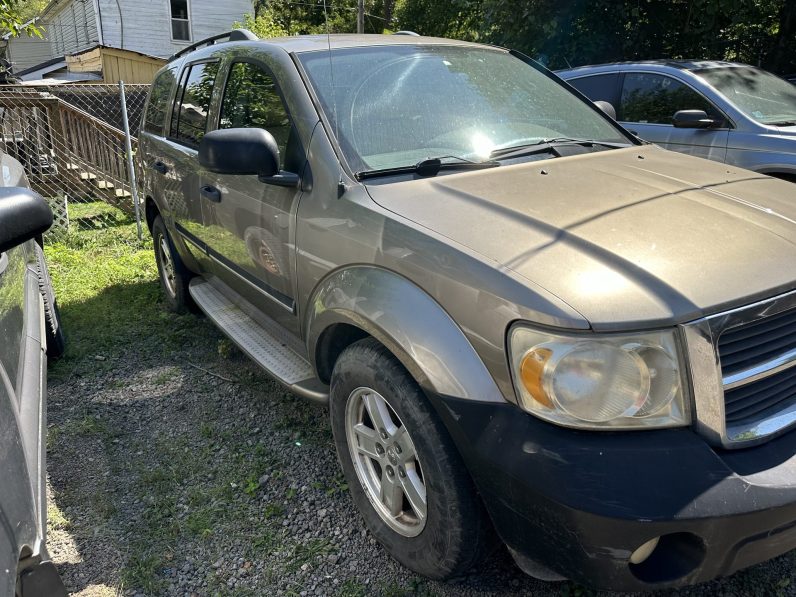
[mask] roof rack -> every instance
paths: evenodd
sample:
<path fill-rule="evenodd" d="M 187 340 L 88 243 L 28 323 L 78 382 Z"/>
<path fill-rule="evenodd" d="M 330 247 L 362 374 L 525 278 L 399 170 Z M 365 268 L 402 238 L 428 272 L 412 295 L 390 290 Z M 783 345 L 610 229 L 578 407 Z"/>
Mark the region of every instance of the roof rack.
<path fill-rule="evenodd" d="M 232 41 L 254 41 L 259 39 L 255 34 L 248 30 L 240 28 L 212 36 L 197 42 L 186 47 L 172 55 L 167 61 L 170 62 L 184 55 L 201 47 L 215 45 L 219 40 Z"/>

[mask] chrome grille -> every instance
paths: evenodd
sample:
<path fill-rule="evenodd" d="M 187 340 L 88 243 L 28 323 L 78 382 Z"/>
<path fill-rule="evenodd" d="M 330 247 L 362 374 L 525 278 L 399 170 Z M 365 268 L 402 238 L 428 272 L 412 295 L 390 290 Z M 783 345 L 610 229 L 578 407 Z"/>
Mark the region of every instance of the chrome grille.
<path fill-rule="evenodd" d="M 758 420 L 767 414 L 778 412 L 791 403 L 796 403 L 796 369 L 791 368 L 760 380 L 725 391 L 725 418 L 728 425 L 736 425 L 747 423 L 751 426 Z"/>
<path fill-rule="evenodd" d="M 766 440 L 796 425 L 796 291 L 752 305 L 712 316 L 683 326 L 691 372 L 698 429 L 714 443 L 728 448 L 743 447 Z"/>
<path fill-rule="evenodd" d="M 721 334 L 718 341 L 718 347 L 723 375 L 727 377 L 765 362 L 770 361 L 796 347 L 796 309 L 755 321 L 739 327 L 728 329 Z"/>

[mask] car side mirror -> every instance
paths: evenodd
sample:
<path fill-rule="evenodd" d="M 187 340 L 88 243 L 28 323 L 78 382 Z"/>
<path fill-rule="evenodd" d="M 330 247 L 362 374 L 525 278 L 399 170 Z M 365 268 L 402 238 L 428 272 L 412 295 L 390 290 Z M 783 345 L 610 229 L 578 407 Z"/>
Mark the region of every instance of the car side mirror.
<path fill-rule="evenodd" d="M 594 102 L 595 105 L 607 115 L 614 120 L 618 119 L 616 111 L 614 107 L 609 101 L 599 100 Z"/>
<path fill-rule="evenodd" d="M 278 170 L 280 159 L 278 146 L 273 136 L 266 130 L 259 128 L 231 128 L 214 130 L 204 135 L 199 145 L 198 158 L 201 167 L 215 173 L 233 175 L 257 175 L 262 182 L 279 186 L 297 187 L 300 181 L 299 175 Z"/>
<path fill-rule="evenodd" d="M 279 149 L 273 136 L 264 129 L 254 128 L 232 128 L 215 130 L 204 135 L 199 145 L 198 156 L 200 165 L 210 171 L 220 174 L 271 176 L 277 174 L 279 169 Z"/>
<path fill-rule="evenodd" d="M 674 114 L 672 121 L 675 128 L 688 128 L 701 129 L 710 128 L 717 125 L 720 121 L 709 117 L 704 110 L 680 110 Z"/>
<path fill-rule="evenodd" d="M 25 187 L 0 187 L 0 254 L 40 235 L 50 228 L 53 222 L 53 214 L 46 201 L 37 193 Z"/>

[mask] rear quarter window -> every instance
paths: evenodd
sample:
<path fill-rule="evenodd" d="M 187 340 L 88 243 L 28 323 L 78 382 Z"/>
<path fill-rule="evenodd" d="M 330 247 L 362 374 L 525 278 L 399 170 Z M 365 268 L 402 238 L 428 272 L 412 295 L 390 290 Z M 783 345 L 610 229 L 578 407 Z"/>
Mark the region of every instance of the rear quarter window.
<path fill-rule="evenodd" d="M 619 87 L 619 73 L 602 74 L 582 77 L 567 82 L 574 87 L 594 102 L 599 101 L 605 101 L 611 103 L 615 109 L 619 107 L 620 92 Z"/>
<path fill-rule="evenodd" d="M 162 135 L 169 101 L 176 79 L 176 74 L 177 66 L 170 67 L 158 74 L 153 83 L 146 109 L 143 121 L 143 129 L 147 132 L 157 135 Z"/>

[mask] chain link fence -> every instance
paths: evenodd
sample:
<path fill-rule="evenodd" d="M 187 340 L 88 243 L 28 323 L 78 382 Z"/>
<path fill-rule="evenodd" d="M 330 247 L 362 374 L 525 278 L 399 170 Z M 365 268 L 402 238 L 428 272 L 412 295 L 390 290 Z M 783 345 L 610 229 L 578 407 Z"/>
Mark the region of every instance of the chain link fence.
<path fill-rule="evenodd" d="M 0 149 L 21 162 L 33 188 L 49 201 L 55 216 L 55 223 L 49 234 L 63 234 L 75 229 L 93 229 L 129 223 L 135 214 L 134 193 L 123 126 L 123 106 L 119 86 L 102 84 L 82 85 L 65 84 L 52 86 L 0 86 Z M 136 136 L 149 85 L 125 85 L 126 105 L 133 153 L 137 145 Z"/>

